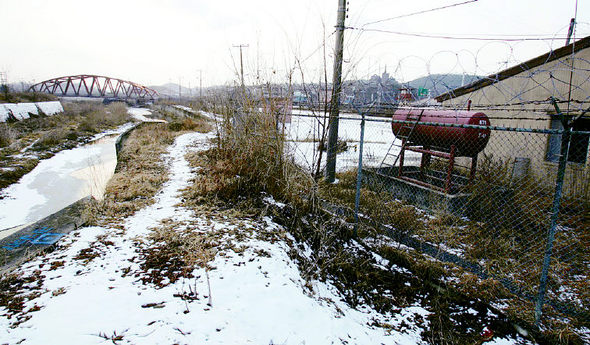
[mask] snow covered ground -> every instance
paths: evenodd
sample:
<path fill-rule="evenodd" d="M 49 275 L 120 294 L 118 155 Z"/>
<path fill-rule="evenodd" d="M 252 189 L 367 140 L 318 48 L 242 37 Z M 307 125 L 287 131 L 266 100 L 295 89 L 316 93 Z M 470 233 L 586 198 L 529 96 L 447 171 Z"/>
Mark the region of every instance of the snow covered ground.
<path fill-rule="evenodd" d="M 346 342 L 360 344 L 420 344 L 419 329 L 414 332 L 388 334 L 384 329 L 367 326 L 380 315 L 369 309 L 358 311 L 347 307 L 331 284 L 315 282 L 312 295 L 306 293 L 297 266 L 287 255 L 289 248 L 285 242 L 270 243 L 253 237 L 241 243 L 248 248 L 242 252 L 227 251 L 213 260 L 213 270 L 195 269 L 193 279 L 183 279 L 159 289 L 141 282 L 133 273 L 139 270 L 138 250 L 134 243 L 144 241 L 152 228 L 158 226 L 162 220 L 172 219 L 176 222 L 189 221 L 203 231 L 235 227 L 232 223 L 196 218 L 190 211 L 179 206 L 179 190 L 187 186 L 192 173 L 183 156 L 198 143 L 198 148 L 204 148 L 207 135 L 192 133 L 179 136 L 166 157 L 170 170 L 170 180 L 157 196 L 157 202 L 124 221 L 125 233 L 113 229 L 96 227 L 85 228 L 66 236 L 61 244 L 63 248 L 31 262 L 20 268 L 26 275 L 40 269 L 45 277 L 41 289 L 42 295 L 26 303 L 25 310 L 34 309 L 29 320 L 14 327 L 14 318 L 0 317 L 0 339 L 5 343 L 46 344 L 56 340 L 61 344 L 85 344 L 104 343 L 106 339 L 119 339 L 118 344 L 167 344 L 176 343 L 199 344 L 325 344 Z M 90 247 L 103 253 L 88 263 L 72 259 L 83 249 Z M 414 314 L 428 314 L 423 308 L 416 306 L 405 309 L 397 318 L 399 322 L 411 320 Z M 281 231 L 280 226 L 266 219 L 241 226 L 263 227 L 267 230 Z M 177 296 L 190 291 L 197 292 L 197 299 L 189 302 Z M 107 234 L 112 244 L 103 246 L 97 237 Z M 63 261 L 63 267 L 50 262 Z"/>
<path fill-rule="evenodd" d="M 311 168 L 317 161 L 318 153 L 318 142 L 321 135 L 321 127 L 317 118 L 312 117 L 312 111 L 294 110 L 291 123 L 286 124 L 285 129 L 288 140 L 288 151 L 293 154 L 297 163 L 306 168 Z M 366 121 L 363 152 L 363 166 L 376 167 L 380 165 L 395 139 L 389 122 Z M 339 122 L 339 139 L 347 142 L 349 149 L 337 155 L 336 171 L 341 172 L 358 167 L 361 115 L 349 113 L 340 113 L 341 118 Z M 406 155 L 406 164 L 419 161 L 420 155 L 409 151 Z M 400 152 L 397 148 L 393 147 L 391 153 Z M 401 145 L 401 141 L 397 140 L 396 144 Z M 385 118 L 371 118 L 383 120 Z"/>
<path fill-rule="evenodd" d="M 302 278 L 297 265 L 289 256 L 291 238 L 282 228 L 267 217 L 257 220 L 239 220 L 197 214 L 181 206 L 180 192 L 195 174 L 184 157 L 189 151 L 205 149 L 211 134 L 190 133 L 178 137 L 164 158 L 169 170 L 169 180 L 157 195 L 155 203 L 122 220 L 123 230 L 118 227 L 86 227 L 64 236 L 56 250 L 22 265 L 15 271 L 26 276 L 35 276 L 39 279 L 26 284 L 21 294 L 39 291 L 39 296 L 26 302 L 20 319 L 0 306 L 0 344 L 102 344 L 106 343 L 129 344 L 423 344 L 420 334 L 427 323 L 417 326 L 415 316 L 426 316 L 430 312 L 418 305 L 408 306 L 395 315 L 382 315 L 368 307 L 350 308 L 333 285 L 328 282 L 312 282 L 311 289 Z M 174 231 L 222 232 L 225 240 L 242 249 L 220 250 L 210 265 L 211 269 L 195 268 L 192 278 L 182 278 L 172 283 L 166 280 L 162 287 L 141 280 L 148 272 L 143 271 L 141 251 L 150 245 L 149 236 L 153 229 L 171 222 L 178 225 Z M 376 321 L 393 325 L 403 325 L 404 333 L 371 326 Z M 276 241 L 266 241 L 254 235 L 262 231 L 281 234 Z M 92 260 L 82 260 L 78 257 L 85 249 L 100 254 Z M 488 344 L 516 344 L 511 340 L 497 339 Z M 231 230 L 239 230 L 240 240 L 231 235 Z"/>
<path fill-rule="evenodd" d="M 149 109 L 132 107 L 133 108 L 128 108 L 128 113 L 135 119 L 142 122 L 163 122 L 163 123 L 167 122 L 167 121 L 160 119 L 155 119 L 147 117 L 151 115 L 152 113 Z"/>

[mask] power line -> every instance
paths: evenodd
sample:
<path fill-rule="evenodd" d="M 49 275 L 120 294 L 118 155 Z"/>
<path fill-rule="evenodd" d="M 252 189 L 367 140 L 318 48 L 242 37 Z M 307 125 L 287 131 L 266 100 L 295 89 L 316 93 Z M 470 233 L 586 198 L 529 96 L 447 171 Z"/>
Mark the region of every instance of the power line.
<path fill-rule="evenodd" d="M 309 59 L 318 51 L 326 45 L 326 43 L 325 42 L 321 44 L 316 48 L 305 58 L 301 60 L 301 62 L 305 62 Z M 336 32 L 336 30 L 334 30 L 331 34 L 326 37 L 325 40 L 327 40 L 333 36 Z"/>
<path fill-rule="evenodd" d="M 420 11 L 403 15 L 398 16 L 379 20 L 363 24 L 362 28 L 363 27 L 379 23 L 393 20 L 412 16 L 431 12 L 435 11 L 450 8 L 475 2 L 478 0 L 469 0 L 471 1 L 467 1 L 450 5 L 434 8 L 427 10 Z"/>
<path fill-rule="evenodd" d="M 552 41 L 558 39 L 564 39 L 566 38 L 552 37 L 521 37 L 509 38 L 512 36 L 498 37 L 486 37 L 464 36 L 439 35 L 435 34 L 423 33 L 415 33 L 403 32 L 380 29 L 370 29 L 359 27 L 353 27 L 349 26 L 345 29 L 367 32 L 374 32 L 416 37 L 425 38 L 459 40 L 491 41 L 503 41 L 507 42 L 526 41 Z"/>

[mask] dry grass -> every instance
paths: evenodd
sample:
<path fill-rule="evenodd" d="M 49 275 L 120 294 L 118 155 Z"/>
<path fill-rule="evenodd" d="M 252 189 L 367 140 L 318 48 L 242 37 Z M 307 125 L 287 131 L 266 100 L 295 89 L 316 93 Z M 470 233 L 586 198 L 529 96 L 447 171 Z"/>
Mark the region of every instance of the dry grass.
<path fill-rule="evenodd" d="M 426 221 L 423 213 L 416 207 L 395 199 L 390 195 L 384 195 L 365 189 L 361 189 L 360 206 L 363 214 L 378 223 L 391 225 L 403 234 L 413 234 L 426 229 Z M 335 184 L 320 183 L 320 187 L 319 192 L 322 199 L 337 205 L 345 206 L 352 210 L 355 202 L 357 170 L 351 170 L 346 172 L 337 174 L 339 183 Z M 346 220 L 352 223 L 354 219 L 350 218 Z"/>
<path fill-rule="evenodd" d="M 193 227 L 187 228 L 173 222 L 168 222 L 153 230 L 149 236 L 149 246 L 142 246 L 141 252 L 141 268 L 146 272 L 141 279 L 144 283 L 150 283 L 161 287 L 174 282 L 181 278 L 193 278 L 192 273 L 197 266 L 205 268 L 210 261 L 214 259 L 218 249 L 218 242 L 212 232 L 203 232 Z"/>
<path fill-rule="evenodd" d="M 188 120 L 182 120 L 183 126 L 179 131 L 171 131 L 167 123 L 143 123 L 131 132 L 119 153 L 116 171 L 106 187 L 104 199 L 91 205 L 85 213 L 85 218 L 89 223 L 94 224 L 101 222 L 114 223 L 133 214 L 138 210 L 153 203 L 153 198 L 168 179 L 168 171 L 163 161 L 163 154 L 167 152 L 168 146 L 172 144 L 176 137 L 189 131 L 206 132 L 210 130 L 211 126 L 205 119 L 192 119 Z"/>
<path fill-rule="evenodd" d="M 153 203 L 153 197 L 168 179 L 168 172 L 162 161 L 162 156 L 166 151 L 168 146 L 172 144 L 179 133 L 170 132 L 164 123 L 144 123 L 132 131 L 119 155 L 118 160 L 117 170 L 107 185 L 104 199 L 92 205 L 86 215 L 87 222 L 96 223 L 99 217 L 104 217 L 108 221 L 116 221 L 129 216 L 139 209 Z"/>
<path fill-rule="evenodd" d="M 0 95 L 0 103 L 11 103 L 32 102 L 36 102 L 53 101 L 58 100 L 58 97 L 53 95 L 37 92 L 10 92 L 6 93 L 2 92 Z"/>
<path fill-rule="evenodd" d="M 91 109 L 88 111 L 83 105 L 81 110 L 77 110 L 78 106 L 74 104 L 70 105 L 66 105 L 66 113 L 73 112 L 77 112 L 85 114 L 79 124 L 78 129 L 83 132 L 97 132 L 104 128 L 112 127 L 120 125 L 130 121 L 130 117 L 127 111 L 126 105 L 119 103 L 112 103 L 107 106 L 99 109 Z"/>
<path fill-rule="evenodd" d="M 550 189 L 555 186 L 545 186 L 531 177 L 524 178 L 515 185 L 510 179 L 510 171 L 505 164 L 482 160 L 477 182 L 471 186 L 471 202 L 468 208 L 470 219 L 462 218 L 442 212 L 427 213 L 405 203 L 394 200 L 393 196 L 385 192 L 379 193 L 361 189 L 361 212 L 377 223 L 389 225 L 396 230 L 392 233 L 402 236 L 414 236 L 443 250 L 456 252 L 466 260 L 480 264 L 487 273 L 498 279 L 507 279 L 516 284 L 525 295 L 536 296 L 540 277 L 552 197 Z M 560 223 L 568 228 L 557 233 L 549 280 L 550 297 L 555 298 L 561 287 L 574 294 L 586 305 L 590 304 L 590 285 L 587 280 L 575 278 L 587 275 L 587 259 L 590 255 L 588 230 L 590 226 L 587 203 L 565 199 L 560 216 Z M 530 302 L 512 294 L 495 279 L 482 280 L 472 275 L 466 275 L 452 264 L 442 264 L 429 260 L 422 260 L 412 254 L 408 257 L 402 254 L 393 256 L 395 261 L 414 272 L 430 272 L 423 278 L 435 281 L 445 277 L 455 277 L 447 284 L 459 293 L 488 302 L 510 303 L 505 311 L 513 318 L 532 325 L 534 308 Z M 356 182 L 356 171 L 338 175 L 340 182 L 334 185 L 321 185 L 320 193 L 323 198 L 353 210 Z M 565 316 L 548 307 L 544 312 L 547 324 L 552 324 L 545 337 L 552 340 L 565 326 L 588 327 L 586 322 L 571 315 Z M 359 227 L 359 235 L 369 241 L 386 233 L 368 225 Z M 566 332 L 569 336 L 562 339 L 558 343 L 575 343 L 580 339 Z"/>
<path fill-rule="evenodd" d="M 201 116 L 196 117 L 179 119 L 169 122 L 168 127 L 171 131 L 194 131 L 202 133 L 206 133 L 213 130 L 213 126 L 209 124 L 205 118 Z"/>
<path fill-rule="evenodd" d="M 15 162 L 10 160 L 1 162 L 3 165 L 6 164 L 5 168 L 0 173 L 0 189 L 6 188 L 11 184 L 19 180 L 21 177 L 35 168 L 39 162 L 39 160 L 34 158 L 22 158 Z"/>
<path fill-rule="evenodd" d="M 29 312 L 37 310 L 38 306 L 36 305 L 29 310 L 25 310 L 25 303 L 36 298 L 42 294 L 42 288 L 45 277 L 40 270 L 36 270 L 29 275 L 23 275 L 12 273 L 8 273 L 0 277 L 0 305 L 4 310 L 4 316 L 11 320 L 9 327 L 14 328 L 31 318 Z"/>
<path fill-rule="evenodd" d="M 303 205 L 308 203 L 314 180 L 291 161 L 285 159 L 283 154 L 284 144 L 284 137 L 277 128 L 273 117 L 259 112 L 252 112 L 240 115 L 240 123 L 234 127 L 228 113 L 213 147 L 190 158 L 202 165 L 208 173 L 197 178 L 191 187 L 186 190 L 184 197 L 198 203 L 202 200 L 213 198 L 234 205 L 245 199 L 260 199 L 264 193 L 271 195 L 280 201 L 288 201 L 296 204 Z"/>
<path fill-rule="evenodd" d="M 56 128 L 43 133 L 39 139 L 34 145 L 37 148 L 48 147 L 55 146 L 61 143 L 63 140 L 67 138 L 68 134 L 67 130 L 63 128 Z M 77 138 L 77 134 L 74 138 L 75 139 Z"/>
<path fill-rule="evenodd" d="M 128 113 L 125 105 L 114 103 L 106 106 L 95 102 L 77 102 L 73 103 L 63 103 L 64 111 L 63 113 L 50 116 L 41 116 L 9 124 L 13 127 L 17 129 L 24 135 L 31 133 L 41 132 L 58 129 L 70 130 L 74 130 L 82 134 L 92 134 L 116 127 L 132 120 Z"/>
<path fill-rule="evenodd" d="M 6 147 L 13 143 L 17 138 L 18 136 L 18 132 L 14 129 L 8 126 L 8 124 L 4 123 L 0 123 L 0 148 Z"/>

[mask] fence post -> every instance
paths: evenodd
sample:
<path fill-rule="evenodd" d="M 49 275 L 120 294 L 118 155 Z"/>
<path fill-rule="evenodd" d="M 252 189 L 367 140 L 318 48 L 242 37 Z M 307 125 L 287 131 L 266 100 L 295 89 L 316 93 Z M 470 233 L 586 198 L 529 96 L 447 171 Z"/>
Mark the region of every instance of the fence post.
<path fill-rule="evenodd" d="M 564 129 L 562 133 L 561 144 L 561 149 L 554 196 L 552 210 L 550 226 L 548 234 L 539 288 L 535 311 L 535 325 L 539 326 L 543 306 L 547 287 L 547 281 L 552 252 L 560 209 L 563 185 L 569 150 L 571 134 L 571 127 L 563 114 L 559 110 L 556 103 L 554 103 L 562 122 Z"/>
<path fill-rule="evenodd" d="M 354 235 L 356 238 L 358 229 L 359 217 L 360 195 L 360 191 L 362 183 L 362 167 L 363 149 L 364 139 L 365 119 L 365 115 L 366 114 L 362 113 L 360 138 L 359 151 L 359 157 L 357 175 L 357 180 L 355 200 L 355 204 L 354 221 L 355 219 Z"/>

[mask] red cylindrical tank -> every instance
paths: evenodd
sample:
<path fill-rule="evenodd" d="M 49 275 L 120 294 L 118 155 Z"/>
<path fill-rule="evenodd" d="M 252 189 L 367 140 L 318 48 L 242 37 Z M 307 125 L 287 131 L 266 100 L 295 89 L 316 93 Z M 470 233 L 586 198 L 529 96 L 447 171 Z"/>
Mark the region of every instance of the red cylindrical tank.
<path fill-rule="evenodd" d="M 393 133 L 403 138 L 407 138 L 410 142 L 428 147 L 442 149 L 446 151 L 450 151 L 452 145 L 455 145 L 457 151 L 456 156 L 462 156 L 471 157 L 475 156 L 484 149 L 489 140 L 491 129 L 451 127 L 444 126 L 446 124 L 489 126 L 490 124 L 489 118 L 483 112 L 464 111 L 442 110 L 410 108 L 396 110 L 393 115 L 393 120 L 408 121 L 416 122 L 419 117 L 419 122 L 430 122 L 444 124 L 442 126 L 417 124 L 412 132 L 413 123 L 399 123 L 393 122 L 392 127 Z"/>

